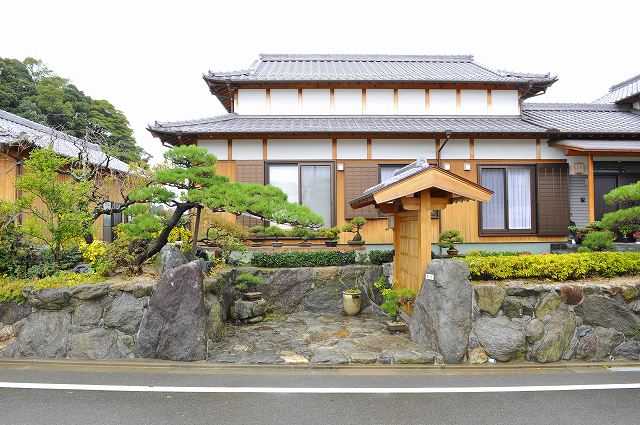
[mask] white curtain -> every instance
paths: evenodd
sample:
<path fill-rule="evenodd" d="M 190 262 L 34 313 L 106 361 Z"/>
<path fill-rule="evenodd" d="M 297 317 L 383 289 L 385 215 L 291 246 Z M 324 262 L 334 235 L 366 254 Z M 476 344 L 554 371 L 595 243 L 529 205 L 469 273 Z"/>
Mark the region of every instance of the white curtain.
<path fill-rule="evenodd" d="M 331 169 L 329 165 L 301 165 L 301 186 L 302 204 L 307 206 L 322 217 L 324 221 L 324 227 L 330 227 L 332 222 L 332 208 L 331 201 L 332 197 L 331 184 Z"/>
<path fill-rule="evenodd" d="M 486 168 L 482 170 L 482 186 L 486 187 L 494 192 L 489 203 L 482 203 L 482 228 L 485 230 L 494 230 L 505 229 L 505 221 L 504 210 L 505 202 L 504 169 L 494 168 Z"/>
<path fill-rule="evenodd" d="M 298 203 L 298 168 L 297 164 L 271 164 L 269 167 L 269 184 L 270 184 L 279 188 L 287 195 L 289 202 Z"/>
<path fill-rule="evenodd" d="M 508 187 L 509 229 L 531 229 L 532 220 L 531 213 L 531 173 L 530 169 L 509 168 L 508 171 Z"/>

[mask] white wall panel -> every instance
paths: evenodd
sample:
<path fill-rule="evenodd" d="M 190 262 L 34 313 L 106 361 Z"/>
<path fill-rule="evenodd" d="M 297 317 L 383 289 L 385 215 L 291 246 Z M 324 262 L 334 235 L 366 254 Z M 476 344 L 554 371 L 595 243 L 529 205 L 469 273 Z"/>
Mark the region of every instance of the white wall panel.
<path fill-rule="evenodd" d="M 451 115 L 457 113 L 456 106 L 456 89 L 429 89 L 429 114 L 438 115 Z"/>
<path fill-rule="evenodd" d="M 468 139 L 450 139 L 443 148 L 441 152 L 441 159 L 470 159 L 470 143 Z M 443 144 L 444 140 L 441 139 L 440 143 Z"/>
<path fill-rule="evenodd" d="M 362 89 L 334 89 L 334 114 L 339 115 L 362 115 Z"/>
<path fill-rule="evenodd" d="M 461 105 L 460 114 L 469 115 L 486 115 L 488 111 L 488 107 L 487 90 L 461 90 Z"/>
<path fill-rule="evenodd" d="M 367 139 L 337 139 L 337 159 L 367 159 Z"/>
<path fill-rule="evenodd" d="M 542 139 L 541 142 L 541 159 L 566 159 L 563 148 L 552 147 L 548 145 L 547 140 Z"/>
<path fill-rule="evenodd" d="M 267 113 L 266 94 L 266 89 L 238 89 L 238 101 L 236 113 L 247 115 L 263 115 Z"/>
<path fill-rule="evenodd" d="M 298 89 L 270 89 L 270 98 L 271 102 L 270 111 L 272 115 L 295 115 L 299 114 L 298 101 Z"/>
<path fill-rule="evenodd" d="M 398 89 L 398 114 L 411 115 L 425 115 L 425 90 L 421 89 Z"/>
<path fill-rule="evenodd" d="M 232 142 L 232 160 L 263 160 L 263 143 L 261 139 L 233 139 Z"/>
<path fill-rule="evenodd" d="M 489 113 L 493 115 L 519 115 L 520 111 L 518 93 L 516 90 L 492 90 L 492 104 Z"/>
<path fill-rule="evenodd" d="M 205 148 L 208 152 L 214 154 L 218 160 L 228 160 L 228 142 L 226 139 L 222 140 L 202 139 L 197 140 L 197 146 Z"/>
<path fill-rule="evenodd" d="M 431 159 L 435 159 L 435 140 L 429 139 L 372 139 L 372 159 L 401 159 L 414 160 L 420 157 Z"/>
<path fill-rule="evenodd" d="M 302 98 L 303 115 L 325 115 L 330 114 L 330 89 L 302 89 Z"/>
<path fill-rule="evenodd" d="M 393 89 L 366 89 L 366 115 L 394 115 L 394 93 Z"/>
<path fill-rule="evenodd" d="M 474 159 L 536 159 L 536 141 L 529 139 L 476 139 L 474 143 Z"/>
<path fill-rule="evenodd" d="M 269 139 L 267 142 L 267 160 L 312 160 L 316 159 L 321 160 L 332 160 L 332 139 Z"/>

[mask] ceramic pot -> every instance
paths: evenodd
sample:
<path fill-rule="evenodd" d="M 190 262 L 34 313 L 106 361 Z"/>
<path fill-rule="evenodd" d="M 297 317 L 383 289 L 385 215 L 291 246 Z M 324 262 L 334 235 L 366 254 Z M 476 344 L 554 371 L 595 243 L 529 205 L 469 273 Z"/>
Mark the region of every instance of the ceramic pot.
<path fill-rule="evenodd" d="M 360 313 L 361 307 L 361 294 L 359 291 L 357 294 L 347 293 L 343 293 L 343 309 L 346 315 L 350 316 L 354 316 Z"/>

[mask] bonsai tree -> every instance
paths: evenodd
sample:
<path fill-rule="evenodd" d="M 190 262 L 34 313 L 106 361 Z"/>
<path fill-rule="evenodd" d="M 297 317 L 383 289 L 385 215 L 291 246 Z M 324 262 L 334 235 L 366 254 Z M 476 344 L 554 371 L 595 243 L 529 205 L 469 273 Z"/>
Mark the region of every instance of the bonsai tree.
<path fill-rule="evenodd" d="M 417 294 L 414 290 L 407 288 L 395 289 L 386 285 L 386 279 L 382 276 L 373 284 L 381 293 L 384 301 L 380 306 L 390 319 L 394 321 L 397 321 L 403 306 L 411 306 L 417 296 Z"/>
<path fill-rule="evenodd" d="M 313 238 L 315 235 L 315 233 L 309 229 L 302 227 L 293 227 L 295 228 L 291 229 L 290 234 L 293 237 L 299 237 L 303 242 L 307 242 L 308 240 Z"/>
<path fill-rule="evenodd" d="M 249 228 L 249 233 L 256 239 L 260 239 L 265 237 L 265 227 L 263 226 L 258 225 Z"/>
<path fill-rule="evenodd" d="M 321 230 L 321 235 L 331 241 L 335 241 L 337 242 L 339 238 L 339 234 L 343 231 L 340 227 L 332 227 L 330 228 L 326 228 Z"/>
<path fill-rule="evenodd" d="M 243 273 L 238 275 L 234 287 L 239 291 L 244 293 L 253 292 L 257 292 L 263 284 L 263 280 L 260 276 L 256 276 L 248 273 Z"/>
<path fill-rule="evenodd" d="M 350 244 L 354 244 L 359 245 L 364 244 L 360 231 L 366 223 L 368 221 L 363 217 L 358 216 L 354 218 L 347 224 L 342 228 L 343 231 L 348 232 L 354 233 L 354 236 L 352 240 L 347 242 Z"/>
<path fill-rule="evenodd" d="M 457 255 L 458 252 L 454 245 L 457 243 L 462 243 L 463 239 L 461 235 L 459 230 L 448 230 L 440 234 L 439 239 L 438 245 L 442 248 L 446 248 L 448 253 L 451 255 Z"/>
<path fill-rule="evenodd" d="M 616 249 L 613 241 L 615 237 L 614 233 L 610 231 L 595 231 L 587 234 L 582 243 L 582 246 L 578 248 L 578 251 L 584 252 L 611 250 Z"/>
<path fill-rule="evenodd" d="M 603 196 L 604 201 L 609 205 L 615 206 L 620 209 L 604 214 L 600 222 L 604 229 L 617 232 L 627 239 L 629 234 L 635 229 L 640 228 L 640 181 L 632 184 L 621 186 L 612 190 Z"/>
<path fill-rule="evenodd" d="M 283 237 L 287 235 L 286 234 L 285 230 L 277 226 L 269 226 L 271 227 L 266 227 L 264 230 L 264 236 L 267 237 L 274 237 L 275 239 L 275 244 L 279 244 L 279 237 Z"/>

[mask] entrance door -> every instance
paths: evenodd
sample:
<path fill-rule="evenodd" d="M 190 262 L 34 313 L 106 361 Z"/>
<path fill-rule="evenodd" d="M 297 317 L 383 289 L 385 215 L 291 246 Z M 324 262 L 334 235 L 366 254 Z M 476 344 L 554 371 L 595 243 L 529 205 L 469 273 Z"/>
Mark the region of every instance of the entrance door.
<path fill-rule="evenodd" d="M 595 219 L 600 220 L 605 213 L 617 210 L 614 206 L 607 205 L 603 200 L 603 196 L 613 189 L 617 188 L 617 176 L 599 176 L 594 176 L 595 190 Z"/>

